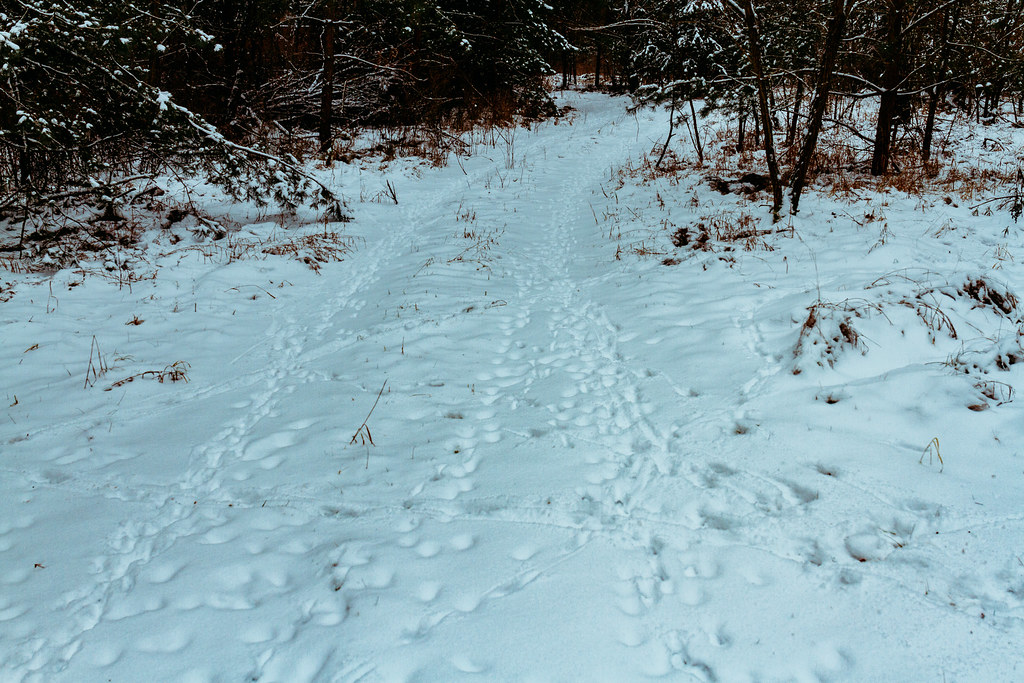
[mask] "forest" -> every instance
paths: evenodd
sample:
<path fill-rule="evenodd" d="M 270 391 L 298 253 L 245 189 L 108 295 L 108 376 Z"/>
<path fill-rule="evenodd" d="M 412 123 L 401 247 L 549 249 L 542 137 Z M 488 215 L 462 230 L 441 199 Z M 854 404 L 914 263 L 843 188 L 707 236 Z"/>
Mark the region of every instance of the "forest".
<path fill-rule="evenodd" d="M 670 105 L 675 124 L 718 110 L 739 121 L 737 146 L 762 148 L 776 216 L 788 191 L 794 211 L 810 175 L 845 171 L 817 153 L 822 130 L 845 129 L 870 146 L 870 157 L 854 156 L 876 176 L 931 164 L 936 115 L 952 107 L 979 121 L 991 120 L 1005 103 L 1024 115 L 1024 10 L 1019 0 L 727 0 L 664 0 L 564 2 L 513 0 L 509 2 L 333 0 L 294 2 L 284 0 L 124 3 L 13 0 L 0 14 L 0 213 L 44 212 L 56 202 L 124 196 L 123 186 L 166 170 L 203 174 L 235 196 L 293 204 L 310 198 L 327 205 L 341 201 L 301 171 L 306 159 L 345 160 L 351 138 L 361 129 L 405 130 L 393 142 L 406 143 L 411 126 L 440 150 L 457 144 L 451 134 L 480 123 L 554 114 L 545 78 L 559 72 L 562 87 L 575 82 L 581 70 L 593 74 L 592 87 L 628 94 L 641 103 Z M 873 109 L 871 126 L 853 113 Z"/>

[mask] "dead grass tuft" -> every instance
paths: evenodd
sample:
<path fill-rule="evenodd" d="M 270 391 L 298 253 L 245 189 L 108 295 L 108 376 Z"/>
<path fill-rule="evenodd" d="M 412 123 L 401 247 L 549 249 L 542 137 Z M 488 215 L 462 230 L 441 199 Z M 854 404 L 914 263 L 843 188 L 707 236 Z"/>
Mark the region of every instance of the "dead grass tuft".
<path fill-rule="evenodd" d="M 734 244 L 740 244 L 745 251 L 775 251 L 775 246 L 765 238 L 781 235 L 793 237 L 793 228 L 761 228 L 762 219 L 740 209 L 736 212 L 724 210 L 714 214 L 705 215 L 692 225 L 678 228 L 670 237 L 674 247 L 689 246 L 695 250 L 712 251 L 720 250 L 731 251 Z"/>
<path fill-rule="evenodd" d="M 324 231 L 282 239 L 263 247 L 261 253 L 266 254 L 284 256 L 290 256 L 304 263 L 319 274 L 322 264 L 342 261 L 344 256 L 353 251 L 354 239 L 336 232 Z"/>
<path fill-rule="evenodd" d="M 1004 286 L 994 284 L 983 276 L 968 277 L 966 281 L 958 290 L 959 293 L 972 299 L 982 306 L 990 307 L 1005 317 L 1015 317 L 1019 301 L 1017 297 Z"/>
<path fill-rule="evenodd" d="M 189 382 L 188 373 L 190 366 L 187 362 L 179 360 L 167 366 L 162 370 L 149 370 L 129 376 L 114 383 L 105 389 L 106 392 L 133 382 L 137 380 L 150 379 L 154 379 L 160 383 L 169 382 Z"/>
<path fill-rule="evenodd" d="M 814 360 L 817 365 L 834 367 L 842 351 L 847 348 L 858 350 L 863 354 L 867 352 L 867 348 L 854 325 L 854 318 L 863 317 L 867 312 L 884 313 L 878 304 L 864 300 L 856 301 L 828 302 L 819 300 L 807 308 L 808 316 L 801 326 L 793 354 L 797 360 L 813 352 L 815 356 Z M 794 367 L 793 374 L 800 374 L 802 370 L 799 365 Z"/>

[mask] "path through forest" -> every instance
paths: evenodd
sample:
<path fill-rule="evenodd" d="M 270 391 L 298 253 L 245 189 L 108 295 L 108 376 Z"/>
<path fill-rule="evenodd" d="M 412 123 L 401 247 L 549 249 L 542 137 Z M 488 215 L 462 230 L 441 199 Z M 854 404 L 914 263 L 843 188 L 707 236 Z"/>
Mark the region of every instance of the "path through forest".
<path fill-rule="evenodd" d="M 826 284 L 842 291 L 863 267 L 839 246 L 814 258 L 789 244 L 786 256 L 671 266 L 615 252 L 634 239 L 629 222 L 663 198 L 632 206 L 621 197 L 620 169 L 650 151 L 664 131 L 664 113 L 625 114 L 621 99 L 580 94 L 568 118 L 494 134 L 471 158 L 440 170 L 411 162 L 334 171 L 354 202 L 353 251 L 317 275 L 299 262 L 202 258 L 195 251 L 165 253 L 153 279 L 128 289 L 61 271 L 52 287 L 26 281 L 15 299 L 0 306 L 9 339 L 0 377 L 17 399 L 0 434 L 0 680 L 374 681 L 379 680 L 630 680 L 662 676 L 684 680 L 1010 680 L 1020 675 L 1024 600 L 1019 472 L 1014 446 L 990 438 L 1013 424 L 1007 412 L 962 439 L 984 434 L 998 463 L 944 473 L 917 462 L 922 448 L 955 404 L 941 378 L 906 397 L 879 374 L 793 376 L 792 346 L 817 284 L 810 273 L 837 263 Z M 103 392 L 119 378 L 179 360 L 189 362 L 189 384 L 136 380 Z M 90 390 L 80 386 L 94 336 L 111 368 Z M 985 488 L 995 475 L 1018 478 L 1017 490 Z M 839 406 L 823 400 L 829 380 L 843 386 Z M 656 192 L 696 193 L 686 182 Z M 392 183 L 399 203 L 387 200 L 385 180 Z M 965 449 L 952 435 L 944 453 Z"/>

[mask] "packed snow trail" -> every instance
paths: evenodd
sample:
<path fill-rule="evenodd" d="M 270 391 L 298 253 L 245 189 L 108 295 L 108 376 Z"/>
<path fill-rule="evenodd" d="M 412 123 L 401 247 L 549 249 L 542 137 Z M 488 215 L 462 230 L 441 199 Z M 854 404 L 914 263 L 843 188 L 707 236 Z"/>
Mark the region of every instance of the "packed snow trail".
<path fill-rule="evenodd" d="M 316 276 L 300 263 L 237 260 L 221 266 L 196 257 L 163 264 L 150 289 L 116 292 L 106 283 L 57 281 L 58 300 L 16 298 L 29 322 L 8 323 L 47 356 L 32 372 L 20 363 L 22 348 L 2 359 L 19 404 L 4 432 L 0 517 L 0 680 L 380 681 L 405 680 L 633 680 L 650 677 L 690 680 L 970 680 L 987 666 L 985 680 L 1014 680 L 1024 628 L 1024 585 L 997 530 L 1023 527 L 1011 500 L 974 519 L 959 513 L 962 491 L 942 490 L 952 509 L 880 479 L 854 476 L 861 432 L 833 433 L 829 417 L 806 421 L 786 408 L 799 389 L 782 358 L 789 342 L 778 322 L 803 306 L 807 275 L 774 270 L 764 294 L 725 266 L 701 275 L 616 256 L 622 212 L 613 182 L 618 168 L 644 154 L 664 135 L 664 114 L 625 115 L 620 99 L 574 96 L 571 119 L 497 133 L 470 158 L 443 169 L 398 163 L 385 170 L 344 166 L 336 179 L 357 202 L 354 251 Z M 120 376 L 181 359 L 191 364 L 189 385 L 135 382 L 104 392 Z M 95 334 L 113 368 L 90 390 L 81 389 L 81 368 Z M 955 553 L 972 529 L 972 550 L 994 564 L 977 570 Z M 926 477 L 912 456 L 898 476 Z M 382 193 L 387 179 L 397 192 L 397 206 Z"/>

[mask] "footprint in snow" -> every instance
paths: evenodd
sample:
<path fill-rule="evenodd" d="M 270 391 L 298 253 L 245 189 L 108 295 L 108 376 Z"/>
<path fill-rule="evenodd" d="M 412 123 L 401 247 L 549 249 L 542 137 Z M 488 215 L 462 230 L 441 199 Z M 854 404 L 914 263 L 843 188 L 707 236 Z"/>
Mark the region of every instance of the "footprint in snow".
<path fill-rule="evenodd" d="M 519 561 L 526 561 L 532 558 L 539 552 L 540 548 L 539 546 L 531 544 L 524 544 L 515 548 L 511 553 L 511 557 Z"/>
<path fill-rule="evenodd" d="M 423 541 L 416 546 L 415 551 L 422 558 L 427 559 L 432 558 L 439 554 L 441 550 L 441 547 L 439 543 L 432 541 Z"/>
<path fill-rule="evenodd" d="M 243 449 L 242 461 L 253 461 L 262 460 L 268 456 L 282 449 L 295 445 L 299 440 L 299 434 L 293 431 L 283 431 L 264 437 L 255 440 L 246 445 Z"/>
<path fill-rule="evenodd" d="M 643 604 L 634 586 L 627 584 L 617 589 L 619 596 L 617 602 L 617 606 L 622 613 L 628 616 L 635 617 L 641 616 L 644 612 Z"/>
<path fill-rule="evenodd" d="M 394 583 L 395 572 L 392 568 L 385 566 L 376 567 L 371 565 L 366 565 L 358 567 L 351 567 L 345 576 L 344 585 L 358 590 L 363 589 L 382 589 L 390 587 Z"/>
<path fill-rule="evenodd" d="M 189 630 L 185 628 L 176 628 L 165 632 L 140 637 L 134 643 L 135 649 L 146 654 L 171 654 L 182 651 L 192 642 L 193 638 Z"/>
<path fill-rule="evenodd" d="M 678 588 L 678 593 L 680 601 L 689 606 L 697 606 L 703 603 L 705 599 L 703 590 L 698 582 L 693 580 L 684 580 Z"/>
<path fill-rule="evenodd" d="M 29 611 L 30 607 L 24 604 L 20 605 L 16 605 L 6 600 L 0 599 L 0 622 L 9 621 L 17 618 L 23 615 Z"/>
<path fill-rule="evenodd" d="M 198 542 L 207 545 L 218 545 L 230 542 L 238 538 L 240 533 L 235 529 L 222 526 L 210 530 L 201 537 Z"/>
<path fill-rule="evenodd" d="M 867 532 L 851 535 L 845 539 L 845 547 L 850 556 L 859 562 L 877 561 L 885 559 L 893 550 L 894 546 L 892 542 L 874 533 Z"/>
<path fill-rule="evenodd" d="M 482 662 L 467 655 L 457 655 L 451 660 L 454 667 L 461 672 L 471 674 L 484 673 L 490 668 Z"/>
<path fill-rule="evenodd" d="M 619 642 L 627 647 L 634 648 L 639 647 L 645 643 L 647 639 L 642 625 L 638 622 L 627 622 L 620 625 L 618 629 L 617 638 Z"/>
<path fill-rule="evenodd" d="M 464 551 L 474 547 L 476 540 L 472 534 L 462 534 L 454 537 L 449 541 L 450 546 L 457 551 Z"/>
<path fill-rule="evenodd" d="M 424 603 L 429 603 L 434 601 L 441 593 L 443 586 L 440 582 L 432 581 L 427 581 L 420 584 L 416 591 L 416 595 L 417 599 Z"/>
<path fill-rule="evenodd" d="M 438 497 L 445 500 L 455 500 L 459 495 L 473 490 L 475 486 L 472 480 L 467 478 L 457 479 L 452 481 L 446 482 L 439 487 L 437 494 Z"/>
<path fill-rule="evenodd" d="M 110 643 L 99 643 L 91 648 L 88 656 L 94 667 L 101 668 L 105 668 L 113 665 L 120 660 L 123 655 L 124 650 L 121 646 Z"/>
<path fill-rule="evenodd" d="M 173 579 L 186 565 L 181 562 L 174 562 L 159 560 L 150 563 L 143 573 L 141 578 L 150 583 L 155 585 L 165 583 Z"/>
<path fill-rule="evenodd" d="M 478 609 L 478 608 L 482 602 L 482 597 L 472 594 L 464 594 L 459 596 L 454 600 L 453 605 L 458 612 L 467 613 L 471 613 Z"/>
<path fill-rule="evenodd" d="M 400 520 L 396 525 L 396 530 L 402 533 L 408 533 L 418 528 L 421 523 L 419 519 L 415 517 L 407 517 Z"/>
<path fill-rule="evenodd" d="M 239 632 L 238 639 L 242 642 L 248 644 L 259 644 L 271 641 L 277 637 L 277 631 L 270 623 L 249 623 Z"/>

